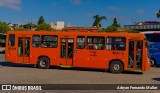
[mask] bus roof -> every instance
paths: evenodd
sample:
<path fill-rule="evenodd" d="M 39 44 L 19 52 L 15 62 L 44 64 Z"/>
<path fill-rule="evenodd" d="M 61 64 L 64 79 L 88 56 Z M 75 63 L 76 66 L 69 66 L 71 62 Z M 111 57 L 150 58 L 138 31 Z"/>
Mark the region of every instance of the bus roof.
<path fill-rule="evenodd" d="M 148 31 L 144 32 L 142 32 L 140 33 L 147 34 L 160 34 L 160 31 Z"/>
<path fill-rule="evenodd" d="M 116 36 L 121 37 L 125 36 L 136 37 L 140 36 L 138 37 L 142 36 L 143 38 L 144 35 L 140 33 L 129 33 L 115 32 L 106 32 L 108 33 L 104 32 L 56 32 L 42 31 L 8 31 L 7 34 L 22 34 L 26 35 L 33 34 L 37 35 L 38 34 L 42 35 L 45 34 L 43 35 L 48 34 L 63 35 L 70 35 L 68 36 L 75 35 L 83 35 L 81 36 L 86 35 L 93 36 L 91 35 L 96 36 Z"/>
<path fill-rule="evenodd" d="M 7 34 L 1 33 L 0 34 L 1 35 L 5 35 Z"/>

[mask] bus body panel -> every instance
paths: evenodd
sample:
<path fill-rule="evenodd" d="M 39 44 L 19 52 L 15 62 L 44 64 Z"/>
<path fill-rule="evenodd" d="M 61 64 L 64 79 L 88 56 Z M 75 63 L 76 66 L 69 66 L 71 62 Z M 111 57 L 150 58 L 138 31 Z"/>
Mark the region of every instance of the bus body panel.
<path fill-rule="evenodd" d="M 108 64 L 107 65 L 108 60 L 106 56 L 107 55 L 105 54 L 110 55 L 105 52 L 102 51 L 104 50 L 97 51 L 99 50 L 79 50 L 77 49 L 74 54 L 74 62 L 73 66 L 80 67 L 78 66 L 82 67 L 97 68 L 103 68 L 103 69 L 107 68 Z"/>
<path fill-rule="evenodd" d="M 31 64 L 37 64 L 38 59 L 37 61 L 38 58 L 43 56 L 44 57 L 48 57 L 50 61 L 50 64 L 53 65 L 58 65 L 58 55 L 59 57 L 58 52 L 60 52 L 56 49 L 50 49 L 52 48 L 45 50 L 43 50 L 40 48 L 37 49 L 33 48 L 31 50 L 31 56 L 30 54 L 31 59 L 30 60 Z M 32 51 L 33 50 L 35 51 Z"/>

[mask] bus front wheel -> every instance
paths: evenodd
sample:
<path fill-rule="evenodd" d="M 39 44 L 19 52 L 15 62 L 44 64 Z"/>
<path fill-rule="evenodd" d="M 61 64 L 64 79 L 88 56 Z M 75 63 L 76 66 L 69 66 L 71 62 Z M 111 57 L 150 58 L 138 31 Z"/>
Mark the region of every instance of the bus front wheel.
<path fill-rule="evenodd" d="M 123 70 L 123 64 L 119 61 L 112 61 L 109 67 L 109 69 L 112 73 L 116 73 L 117 74 L 122 72 Z"/>
<path fill-rule="evenodd" d="M 38 63 L 37 64 L 40 69 L 48 69 L 50 65 L 50 62 L 48 58 L 46 57 L 41 57 L 38 59 Z"/>

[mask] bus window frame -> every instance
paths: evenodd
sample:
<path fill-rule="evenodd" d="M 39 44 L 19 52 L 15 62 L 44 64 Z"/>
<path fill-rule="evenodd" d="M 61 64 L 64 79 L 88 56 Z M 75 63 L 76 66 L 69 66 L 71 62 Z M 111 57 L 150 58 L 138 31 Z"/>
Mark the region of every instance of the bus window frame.
<path fill-rule="evenodd" d="M 40 47 L 43 48 L 57 48 L 58 46 L 58 35 L 41 35 Z M 42 46 L 43 42 L 56 42 L 54 41 L 43 41 L 42 37 L 44 36 L 52 36 L 57 37 L 57 39 L 56 43 L 57 43 L 55 47 L 44 47 Z"/>
<path fill-rule="evenodd" d="M 16 35 L 14 34 L 9 34 L 8 42 L 8 46 L 11 47 L 15 46 L 15 41 L 16 37 L 15 39 Z M 10 36 L 13 35 L 14 35 L 14 39 L 12 37 L 11 41 L 13 39 L 14 41 L 13 45 L 9 43 L 11 43 L 10 40 Z"/>
<path fill-rule="evenodd" d="M 106 36 L 86 36 L 86 49 L 88 50 L 105 50 L 105 37 Z M 92 43 L 93 48 L 91 49 L 89 48 L 88 44 L 90 44 L 88 41 L 88 37 L 94 38 L 98 38 L 96 37 L 101 38 L 103 37 L 104 38 L 104 42 L 103 40 L 104 43 L 96 43 Z M 100 48 L 95 49 L 94 46 L 96 44 L 102 44 L 103 49 L 98 49 Z"/>
<path fill-rule="evenodd" d="M 32 47 L 37 48 L 41 46 L 41 39 L 41 35 L 32 35 Z M 35 36 L 39 36 L 40 41 L 39 39 L 39 41 L 34 41 L 35 42 L 39 42 L 39 45 L 37 46 L 33 46 L 33 38 Z"/>
<path fill-rule="evenodd" d="M 86 37 L 84 36 L 77 36 L 76 38 L 76 48 L 79 49 L 85 49 L 86 45 Z M 84 41 L 83 44 L 84 44 L 83 48 L 79 48 L 77 45 L 78 45 L 78 38 L 80 37 L 84 37 Z"/>
<path fill-rule="evenodd" d="M 107 36 L 105 40 L 105 49 L 111 51 L 116 51 L 114 50 L 119 51 L 125 51 L 127 47 L 127 38 L 125 37 L 117 37 L 111 36 Z M 115 43 L 115 40 L 113 44 L 113 42 L 109 43 L 107 43 L 107 38 L 124 38 L 125 39 L 125 43 L 124 46 L 125 44 L 125 49 L 115 49 L 117 48 L 113 49 L 112 50 L 112 46 L 115 45 L 117 46 L 118 44 L 120 47 L 120 43 Z M 107 49 L 108 45 L 111 45 L 111 49 Z"/>

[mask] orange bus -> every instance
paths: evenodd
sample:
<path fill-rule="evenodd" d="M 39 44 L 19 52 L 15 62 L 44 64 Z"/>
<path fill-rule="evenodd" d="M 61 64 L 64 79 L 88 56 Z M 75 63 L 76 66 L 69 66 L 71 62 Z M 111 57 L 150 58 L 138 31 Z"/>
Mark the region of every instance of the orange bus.
<path fill-rule="evenodd" d="M 114 33 L 92 32 L 57 32 L 37 31 L 10 31 L 7 33 L 6 44 L 6 52 L 5 56 L 7 61 L 15 63 L 29 64 L 33 64 L 38 66 L 40 68 L 48 68 L 51 66 L 70 67 L 74 67 L 95 68 L 108 69 L 113 73 L 120 73 L 125 70 L 148 71 L 150 68 L 149 60 L 148 56 L 146 40 L 144 35 L 139 33 Z"/>

